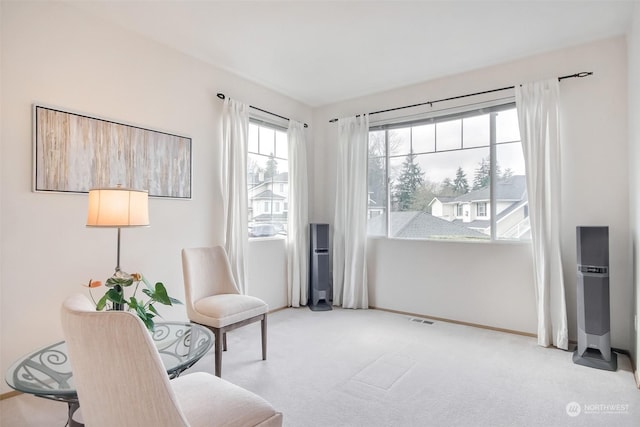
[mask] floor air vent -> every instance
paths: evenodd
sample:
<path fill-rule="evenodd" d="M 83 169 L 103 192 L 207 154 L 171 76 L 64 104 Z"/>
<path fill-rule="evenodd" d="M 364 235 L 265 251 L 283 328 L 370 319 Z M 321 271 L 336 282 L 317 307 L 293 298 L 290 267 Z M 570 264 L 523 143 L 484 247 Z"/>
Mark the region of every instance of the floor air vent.
<path fill-rule="evenodd" d="M 431 325 L 435 322 L 424 319 L 420 318 L 415 318 L 413 317 L 409 319 L 411 322 L 427 324 Z"/>

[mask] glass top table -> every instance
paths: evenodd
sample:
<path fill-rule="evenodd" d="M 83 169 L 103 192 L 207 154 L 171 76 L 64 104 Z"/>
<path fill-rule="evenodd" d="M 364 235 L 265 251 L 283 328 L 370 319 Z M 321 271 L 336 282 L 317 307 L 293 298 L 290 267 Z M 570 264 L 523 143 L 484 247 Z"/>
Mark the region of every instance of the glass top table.
<path fill-rule="evenodd" d="M 10 387 L 18 391 L 49 399 L 67 402 L 69 406 L 69 426 L 76 426 L 81 425 L 72 419 L 73 414 L 79 406 L 65 341 L 61 341 L 44 347 L 25 356 L 15 362 L 6 373 L 5 380 Z M 196 324 L 176 322 L 157 322 L 152 337 L 170 379 L 178 376 L 185 370 L 191 367 L 209 351 L 213 343 L 213 334 L 206 328 Z"/>

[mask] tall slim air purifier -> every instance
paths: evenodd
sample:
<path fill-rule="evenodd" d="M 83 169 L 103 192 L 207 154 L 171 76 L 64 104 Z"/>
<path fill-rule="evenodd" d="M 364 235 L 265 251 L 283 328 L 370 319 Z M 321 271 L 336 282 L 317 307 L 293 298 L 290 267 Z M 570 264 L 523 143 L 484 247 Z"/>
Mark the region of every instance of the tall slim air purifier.
<path fill-rule="evenodd" d="M 332 289 L 331 287 L 330 264 L 329 237 L 329 224 L 324 224 L 312 223 L 310 226 L 310 252 L 309 275 L 309 308 L 314 311 L 326 311 L 331 310 Z"/>
<path fill-rule="evenodd" d="M 611 351 L 610 336 L 609 262 L 608 227 L 604 226 L 577 226 L 577 288 L 578 342 L 577 349 L 573 355 L 573 363 L 595 368 L 614 371 L 617 369 L 617 355 Z"/>

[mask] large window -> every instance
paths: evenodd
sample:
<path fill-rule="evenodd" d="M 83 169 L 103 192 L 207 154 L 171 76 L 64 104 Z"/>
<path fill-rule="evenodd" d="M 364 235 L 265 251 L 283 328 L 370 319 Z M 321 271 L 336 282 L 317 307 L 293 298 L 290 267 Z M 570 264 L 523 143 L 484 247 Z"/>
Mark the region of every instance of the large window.
<path fill-rule="evenodd" d="M 287 226 L 288 188 L 288 155 L 287 134 L 286 130 L 264 124 L 265 123 L 251 121 L 249 127 L 247 171 L 249 236 L 254 238 L 281 235 L 286 235 Z"/>
<path fill-rule="evenodd" d="M 413 239 L 488 240 L 500 239 L 515 240 L 529 239 L 530 235 L 524 163 L 515 107 L 514 103 L 436 117 L 413 122 L 371 127 L 369 135 L 369 160 L 368 173 L 369 211 L 368 234 Z"/>

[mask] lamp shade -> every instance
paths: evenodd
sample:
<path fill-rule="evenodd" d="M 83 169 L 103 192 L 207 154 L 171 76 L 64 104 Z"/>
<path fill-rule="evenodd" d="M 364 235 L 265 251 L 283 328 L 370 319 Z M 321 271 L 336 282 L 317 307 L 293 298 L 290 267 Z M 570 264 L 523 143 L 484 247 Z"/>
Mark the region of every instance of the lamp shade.
<path fill-rule="evenodd" d="M 118 188 L 109 188 L 93 189 L 89 191 L 88 205 L 87 226 L 96 227 L 128 227 L 149 226 L 148 205 L 148 191 L 143 191 L 117 187 Z"/>

